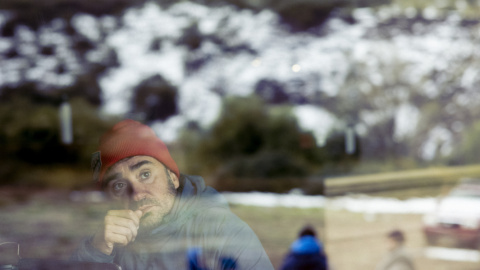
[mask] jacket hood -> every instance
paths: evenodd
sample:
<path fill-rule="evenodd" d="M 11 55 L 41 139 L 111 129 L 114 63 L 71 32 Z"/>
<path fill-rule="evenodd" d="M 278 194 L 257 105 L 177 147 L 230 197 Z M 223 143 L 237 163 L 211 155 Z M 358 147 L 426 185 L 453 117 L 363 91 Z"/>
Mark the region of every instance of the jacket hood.
<path fill-rule="evenodd" d="M 311 236 L 303 236 L 295 241 L 291 246 L 291 250 L 293 253 L 300 254 L 311 254 L 318 253 L 322 250 L 322 246 L 321 244 L 315 237 Z"/>

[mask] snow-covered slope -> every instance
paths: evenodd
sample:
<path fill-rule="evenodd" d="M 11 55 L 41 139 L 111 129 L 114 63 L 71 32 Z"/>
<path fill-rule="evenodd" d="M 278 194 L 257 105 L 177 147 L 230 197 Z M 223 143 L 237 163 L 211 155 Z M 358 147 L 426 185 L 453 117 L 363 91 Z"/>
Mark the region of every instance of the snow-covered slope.
<path fill-rule="evenodd" d="M 107 57 L 108 48 L 113 48 L 118 56 L 119 66 L 109 70 L 100 80 L 104 101 L 104 112 L 121 114 L 129 111 L 133 87 L 150 76 L 159 74 L 179 89 L 179 114 L 152 125 L 165 141 L 173 141 L 184 124 L 193 120 L 204 126 L 212 124 L 218 116 L 221 105 L 221 95 L 213 89 L 221 88 L 228 95 L 246 95 L 251 93 L 260 80 L 269 79 L 284 84 L 286 92 L 301 99 L 294 111 L 304 129 L 314 131 L 318 144 L 322 144 L 328 131 L 333 127 L 346 125 L 345 113 L 335 104 L 323 107 L 312 101 L 321 93 L 324 97 L 335 97 L 347 104 L 354 104 L 361 98 L 369 105 L 356 112 L 361 120 L 354 126 L 359 133 L 365 133 L 371 125 L 393 116 L 395 120 L 395 138 L 400 141 L 415 135 L 422 117 L 422 109 L 412 102 L 415 95 L 435 100 L 451 95 L 444 112 L 451 122 L 432 124 L 433 128 L 421 131 L 425 139 L 420 151 L 423 158 L 432 159 L 436 154 L 447 155 L 453 150 L 454 134 L 464 128 L 463 116 L 473 112 L 459 113 L 479 107 L 480 99 L 475 87 L 480 81 L 478 74 L 480 51 L 475 49 L 480 33 L 476 27 L 464 27 L 461 19 L 453 12 L 444 20 L 437 19 L 438 11 L 433 7 L 424 10 L 423 20 L 415 19 L 416 13 L 408 10 L 403 14 L 396 6 L 357 9 L 353 14 L 356 23 L 350 24 L 333 15 L 322 28 L 302 33 L 292 33 L 283 29 L 276 14 L 267 10 L 257 13 L 247 10 L 238 10 L 229 6 L 213 8 L 183 1 L 166 9 L 151 1 L 138 8 L 131 8 L 118 20 L 108 16 L 97 18 L 87 14 L 77 14 L 72 20 L 73 26 L 91 42 L 96 43 L 105 34 L 105 42 L 88 52 L 87 59 L 78 59 L 70 46 L 71 42 L 63 34 L 65 22 L 58 18 L 35 33 L 26 27 L 17 27 L 15 36 L 20 43 L 20 56 L 10 59 L 2 59 L 0 66 L 0 86 L 17 84 L 23 80 L 34 81 L 45 87 L 59 88 L 71 84 L 82 71 L 81 62 L 96 63 Z M 202 40 L 198 48 L 192 51 L 179 44 L 186 29 L 195 26 Z M 33 45 L 37 42 L 54 47 L 55 56 L 40 56 Z M 0 54 L 17 45 L 11 38 L 0 38 Z M 188 71 L 185 64 L 197 60 L 201 63 L 195 71 Z M 55 69 L 59 61 L 63 61 L 67 69 L 63 74 L 56 74 Z M 0 26 L 9 20 L 9 14 L 0 12 Z M 153 40 L 162 40 L 158 50 L 151 50 Z M 33 60 L 35 67 L 24 71 Z"/>

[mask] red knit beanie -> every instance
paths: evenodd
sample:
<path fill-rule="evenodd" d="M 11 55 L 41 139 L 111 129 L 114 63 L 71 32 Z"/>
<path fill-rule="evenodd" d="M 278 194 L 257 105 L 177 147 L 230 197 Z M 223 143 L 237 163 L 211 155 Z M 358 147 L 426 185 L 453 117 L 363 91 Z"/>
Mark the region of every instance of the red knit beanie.
<path fill-rule="evenodd" d="M 125 158 L 140 155 L 153 157 L 163 164 L 179 177 L 179 170 L 175 162 L 170 155 L 166 145 L 159 139 L 151 128 L 134 120 L 127 119 L 118 123 L 101 137 L 99 144 L 98 152 L 94 153 L 92 159 L 92 168 L 94 172 L 94 180 L 97 180 L 98 185 L 101 187 L 104 175 L 109 168 L 117 162 Z"/>

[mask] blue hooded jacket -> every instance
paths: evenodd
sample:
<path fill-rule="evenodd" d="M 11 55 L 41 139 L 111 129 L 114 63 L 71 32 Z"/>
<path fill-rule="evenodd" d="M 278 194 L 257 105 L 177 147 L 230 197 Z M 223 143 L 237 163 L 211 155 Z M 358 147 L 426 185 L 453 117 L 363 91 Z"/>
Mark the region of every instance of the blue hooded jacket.
<path fill-rule="evenodd" d="M 150 235 L 120 248 L 116 247 L 111 255 L 104 254 L 94 248 L 90 243 L 91 238 L 84 240 L 72 256 L 72 260 L 113 263 L 120 265 L 124 270 L 137 269 L 141 270 L 154 269 L 173 269 L 177 270 L 188 269 L 189 265 L 188 257 L 192 250 L 199 250 L 198 259 L 203 268 L 208 270 L 223 269 L 226 261 L 234 262 L 236 269 L 252 269 L 273 270 L 273 267 L 258 238 L 248 225 L 230 211 L 228 204 L 224 197 L 212 188 L 205 185 L 204 181 L 201 177 L 181 175 L 180 180 L 180 187 L 171 212 L 165 217 L 161 225 L 152 231 Z"/>
<path fill-rule="evenodd" d="M 323 252 L 322 244 L 313 236 L 307 235 L 299 238 L 291 245 L 290 252 L 286 257 L 280 270 L 324 270 L 328 269 L 327 259 Z"/>

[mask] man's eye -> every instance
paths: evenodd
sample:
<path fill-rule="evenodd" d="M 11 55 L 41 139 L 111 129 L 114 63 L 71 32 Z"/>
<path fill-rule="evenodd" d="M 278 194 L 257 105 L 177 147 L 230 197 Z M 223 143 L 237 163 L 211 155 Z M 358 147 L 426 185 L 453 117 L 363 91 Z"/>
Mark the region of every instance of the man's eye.
<path fill-rule="evenodd" d="M 114 190 L 117 191 L 121 190 L 122 189 L 126 186 L 125 185 L 124 183 L 115 183 L 113 187 Z"/>
<path fill-rule="evenodd" d="M 123 182 L 115 182 L 117 183 L 113 183 L 111 187 L 111 190 L 114 195 L 117 196 L 121 195 L 124 191 L 127 185 Z"/>
<path fill-rule="evenodd" d="M 140 176 L 141 176 L 142 179 L 148 179 L 146 178 L 150 177 L 150 172 L 146 171 L 148 172 L 142 172 Z"/>

